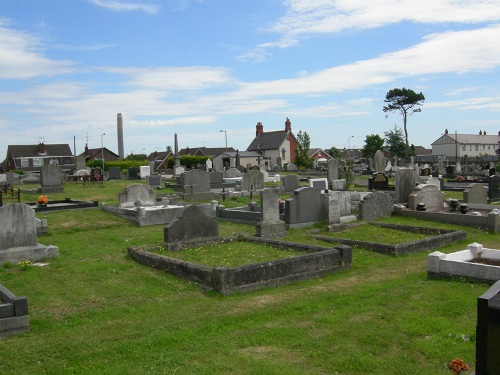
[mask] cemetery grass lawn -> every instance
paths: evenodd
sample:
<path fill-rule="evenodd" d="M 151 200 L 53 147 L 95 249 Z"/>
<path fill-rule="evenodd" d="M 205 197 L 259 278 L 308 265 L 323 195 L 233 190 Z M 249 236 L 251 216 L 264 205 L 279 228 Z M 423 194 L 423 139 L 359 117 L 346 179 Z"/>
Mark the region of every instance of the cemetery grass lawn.
<path fill-rule="evenodd" d="M 17 295 L 28 296 L 30 332 L 0 339 L 0 374 L 231 374 L 384 374 L 449 374 L 443 364 L 459 356 L 473 366 L 475 355 L 476 299 L 488 289 L 488 285 L 457 280 L 426 280 L 426 252 L 394 257 L 366 250 L 354 249 L 352 269 L 286 286 L 226 296 L 213 292 L 205 292 L 197 285 L 137 263 L 126 256 L 128 246 L 156 246 L 163 242 L 163 226 L 139 227 L 110 213 L 93 209 L 45 213 L 49 229 L 48 235 L 38 238 L 38 242 L 59 247 L 60 257 L 50 259 L 47 266 L 7 265 L 0 267 L 0 282 Z M 392 217 L 381 221 L 413 225 L 467 230 L 469 238 L 438 250 L 447 253 L 464 249 L 469 243 L 478 242 L 488 247 L 498 248 L 500 237 L 476 228 L 397 217 Z M 63 195 L 88 200 L 100 195 L 105 202 L 117 202 L 117 195 L 123 187 L 115 189 L 111 183 L 103 188 L 83 188 L 80 196 Z M 242 232 L 254 235 L 255 227 L 220 222 L 220 235 L 227 236 Z M 309 243 L 315 242 L 305 230 L 291 230 L 285 239 Z"/>
<path fill-rule="evenodd" d="M 214 267 L 222 266 L 229 267 L 234 267 L 248 264 L 265 262 L 275 260 L 282 259 L 304 254 L 304 253 L 287 249 L 279 249 L 261 244 L 236 240 L 232 240 L 222 243 L 218 243 L 207 246 L 200 246 L 179 251 L 169 251 L 160 246 L 150 251 L 178 259 Z"/>

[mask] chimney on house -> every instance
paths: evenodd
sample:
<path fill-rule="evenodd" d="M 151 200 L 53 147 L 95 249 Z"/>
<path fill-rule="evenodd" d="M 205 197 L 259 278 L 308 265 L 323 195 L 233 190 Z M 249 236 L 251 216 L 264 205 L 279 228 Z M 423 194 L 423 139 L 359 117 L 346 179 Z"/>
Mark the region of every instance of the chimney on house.
<path fill-rule="evenodd" d="M 45 145 L 42 141 L 41 143 L 39 143 L 38 147 L 38 151 L 39 155 L 44 155 L 46 152 Z"/>
<path fill-rule="evenodd" d="M 258 122 L 256 126 L 256 137 L 257 137 L 261 134 L 263 133 L 263 126 L 262 122 Z"/>
<path fill-rule="evenodd" d="M 486 131 L 483 131 L 483 135 L 487 135 Z"/>
<path fill-rule="evenodd" d="M 482 131 L 480 129 L 479 134 L 480 135 L 482 135 Z"/>
<path fill-rule="evenodd" d="M 287 116 L 285 123 L 285 132 L 291 132 L 291 122 Z"/>

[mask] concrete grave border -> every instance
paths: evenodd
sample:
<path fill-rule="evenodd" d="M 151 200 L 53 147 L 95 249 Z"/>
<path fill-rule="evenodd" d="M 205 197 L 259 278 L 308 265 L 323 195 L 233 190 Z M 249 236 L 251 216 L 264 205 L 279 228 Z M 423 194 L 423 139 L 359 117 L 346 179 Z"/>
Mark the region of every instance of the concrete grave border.
<path fill-rule="evenodd" d="M 27 298 L 23 296 L 16 296 L 1 284 L 0 285 L 0 337 L 22 333 L 29 331 L 28 304 Z"/>
<path fill-rule="evenodd" d="M 394 244 L 386 244 L 341 238 L 336 238 L 318 235 L 313 235 L 314 238 L 331 243 L 339 243 L 351 246 L 356 246 L 382 253 L 390 255 L 400 256 L 400 255 L 413 253 L 421 251 L 425 251 L 450 244 L 466 238 L 467 234 L 465 231 L 413 226 L 396 224 L 371 222 L 367 222 L 363 224 L 357 223 L 352 225 L 347 224 L 341 228 L 346 229 L 356 226 L 363 225 L 370 225 L 397 230 L 404 232 L 410 231 L 418 233 L 429 234 L 430 237 L 419 240 L 393 245 Z M 335 229 L 331 231 L 339 231 Z"/>
<path fill-rule="evenodd" d="M 212 267 L 182 260 L 150 252 L 150 248 L 132 247 L 128 248 L 128 255 L 139 263 L 161 270 L 184 279 L 198 283 L 203 289 L 214 290 L 226 295 L 238 292 L 245 292 L 270 287 L 286 285 L 298 280 L 303 280 L 317 277 L 351 267 L 352 261 L 352 249 L 348 246 L 340 245 L 335 248 L 281 241 L 249 236 L 237 238 L 220 239 L 220 242 L 235 240 L 254 242 L 279 248 L 286 248 L 308 253 L 289 258 L 228 268 L 229 267 Z"/>

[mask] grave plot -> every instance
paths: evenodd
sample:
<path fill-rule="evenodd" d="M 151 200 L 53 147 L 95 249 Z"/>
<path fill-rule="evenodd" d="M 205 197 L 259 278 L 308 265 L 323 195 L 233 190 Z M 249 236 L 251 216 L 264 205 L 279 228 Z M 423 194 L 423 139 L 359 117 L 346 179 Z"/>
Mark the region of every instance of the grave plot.
<path fill-rule="evenodd" d="M 296 281 L 316 277 L 350 267 L 352 262 L 352 254 L 350 246 L 325 247 L 274 240 L 261 237 L 243 236 L 238 239 L 240 246 L 236 246 L 233 242 L 237 238 L 225 239 L 220 238 L 217 219 L 206 216 L 200 206 L 187 206 L 182 217 L 176 219 L 164 228 L 164 244 L 153 248 L 132 247 L 128 249 L 129 256 L 138 262 L 199 284 L 205 289 L 218 291 L 224 294 L 261 289 L 267 287 L 283 285 Z M 256 254 L 255 258 L 248 259 L 249 250 L 247 244 L 254 244 Z M 222 246 L 223 255 L 214 260 L 217 246 Z M 243 250 L 247 257 L 243 262 L 248 264 L 241 264 L 243 257 L 239 254 L 244 244 L 247 248 Z M 196 254 L 189 254 L 205 248 L 205 255 L 200 257 Z M 230 257 L 239 258 L 238 263 L 226 262 Z M 277 252 L 283 251 L 285 256 L 278 256 Z M 214 246 L 211 251 L 209 246 Z"/>
<path fill-rule="evenodd" d="M 481 244 L 475 243 L 468 245 L 467 249 L 447 254 L 437 251 L 428 255 L 427 277 L 431 279 L 434 278 L 444 278 L 461 277 L 482 282 L 493 283 L 500 279 L 500 250 L 485 248 Z"/>
<path fill-rule="evenodd" d="M 466 238 L 467 235 L 465 231 L 443 229 L 393 224 L 385 223 L 368 222 L 360 224 L 348 224 L 341 227 L 341 230 L 334 233 L 330 233 L 326 236 L 322 235 L 312 235 L 317 239 L 327 242 L 334 243 L 339 243 L 351 246 L 355 246 L 395 256 L 433 249 L 453 243 Z M 367 236 L 364 233 L 366 229 L 365 225 L 369 225 L 378 229 L 374 230 L 370 229 L 371 241 L 359 240 Z M 372 239 L 379 238 L 378 242 Z"/>

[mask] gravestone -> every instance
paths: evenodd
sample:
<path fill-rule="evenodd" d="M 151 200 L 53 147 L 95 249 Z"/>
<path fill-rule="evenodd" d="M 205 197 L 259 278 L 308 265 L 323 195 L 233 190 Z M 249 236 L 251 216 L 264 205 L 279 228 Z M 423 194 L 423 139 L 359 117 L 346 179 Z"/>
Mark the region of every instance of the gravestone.
<path fill-rule="evenodd" d="M 128 168 L 128 179 L 131 180 L 138 180 L 139 178 L 139 169 L 135 167 L 132 167 Z"/>
<path fill-rule="evenodd" d="M 500 201 L 500 176 L 491 176 L 489 177 L 488 188 L 488 198 L 489 198 L 491 202 Z"/>
<path fill-rule="evenodd" d="M 174 166 L 173 171 L 175 176 L 178 176 L 184 173 L 185 171 L 185 170 L 184 166 L 180 165 L 176 166 Z"/>
<path fill-rule="evenodd" d="M 86 169 L 86 159 L 85 155 L 81 155 L 76 157 L 75 168 L 76 171 Z"/>
<path fill-rule="evenodd" d="M 376 173 L 384 173 L 386 164 L 385 157 L 383 151 L 379 150 L 377 150 L 374 156 L 375 172 Z"/>
<path fill-rule="evenodd" d="M 371 190 L 388 190 L 389 186 L 389 179 L 386 175 L 386 174 L 382 172 L 377 172 L 379 173 L 374 173 L 368 180 L 368 189 Z"/>
<path fill-rule="evenodd" d="M 287 225 L 292 225 L 297 227 L 309 225 L 327 219 L 327 207 L 328 199 L 319 189 L 311 187 L 302 187 L 295 190 L 293 195 L 285 201 L 285 221 Z"/>
<path fill-rule="evenodd" d="M 415 187 L 412 193 L 409 195 L 408 199 L 409 209 L 416 210 L 417 205 L 422 203 L 425 204 L 426 210 L 432 212 L 438 212 L 444 210 L 444 198 L 443 193 L 434 185 L 422 184 Z"/>
<path fill-rule="evenodd" d="M 150 167 L 148 166 L 140 166 L 140 178 L 144 179 L 145 178 L 151 174 L 150 171 Z"/>
<path fill-rule="evenodd" d="M 498 349 L 500 346 L 500 281 L 497 281 L 482 295 L 477 299 L 477 314 L 476 337 L 476 363 L 475 372 L 477 375 L 486 374 L 494 375 L 495 374 L 500 374 L 500 357 L 498 354 Z"/>
<path fill-rule="evenodd" d="M 455 171 L 457 174 L 461 174 L 462 173 L 462 169 L 461 162 L 459 161 L 457 161 L 455 165 Z"/>
<path fill-rule="evenodd" d="M 53 164 L 43 165 L 41 172 L 41 188 L 40 192 L 43 194 L 52 193 L 60 193 L 64 192 L 64 188 L 62 185 L 61 176 L 61 172 L 58 166 Z"/>
<path fill-rule="evenodd" d="M 211 171 L 213 167 L 213 163 L 211 159 L 207 159 L 205 163 L 206 169 L 207 171 Z"/>
<path fill-rule="evenodd" d="M 160 175 L 148 175 L 146 178 L 147 186 L 149 186 L 151 188 L 161 188 L 162 180 Z"/>
<path fill-rule="evenodd" d="M 6 187 L 12 187 L 14 184 L 14 173 L 12 172 L 6 172 L 5 177 L 5 183 Z"/>
<path fill-rule="evenodd" d="M 203 170 L 194 170 L 183 173 L 184 192 L 193 193 L 204 193 L 210 191 L 210 173 Z"/>
<path fill-rule="evenodd" d="M 367 221 L 385 217 L 391 217 L 394 207 L 393 201 L 390 195 L 381 191 L 377 191 L 368 195 L 360 202 L 359 209 L 359 215 L 362 220 Z"/>
<path fill-rule="evenodd" d="M 156 194 L 154 190 L 149 187 L 142 184 L 134 184 L 129 186 L 128 186 L 120 193 L 118 197 L 119 201 L 119 207 L 142 206 L 154 206 L 156 203 Z"/>
<path fill-rule="evenodd" d="M 328 181 L 330 181 L 335 180 L 339 178 L 339 169 L 340 163 L 338 159 L 334 158 L 327 160 L 327 177 Z"/>
<path fill-rule="evenodd" d="M 488 194 L 486 188 L 481 184 L 475 183 L 477 184 L 472 184 L 468 186 L 465 190 L 463 194 L 463 203 L 485 204 L 489 203 L 488 202 Z"/>
<path fill-rule="evenodd" d="M 347 189 L 347 180 L 345 179 L 338 179 L 334 180 L 331 180 L 331 190 L 336 191 L 343 191 Z"/>
<path fill-rule="evenodd" d="M 109 167 L 109 175 L 108 180 L 120 180 L 121 178 L 121 169 L 118 167 L 116 167 L 112 166 L 114 167 Z"/>
<path fill-rule="evenodd" d="M 323 191 L 328 190 L 328 182 L 327 178 L 313 178 L 309 180 L 309 186 L 311 187 L 315 187 Z"/>
<path fill-rule="evenodd" d="M 294 163 L 290 163 L 286 165 L 286 170 L 290 172 L 295 172 L 297 171 L 297 167 Z"/>
<path fill-rule="evenodd" d="M 35 210 L 28 205 L 23 203 L 12 203 L 4 206 L 0 207 L 0 264 L 7 262 L 12 263 L 16 263 L 27 260 L 36 261 L 60 255 L 56 246 L 47 246 L 37 243 L 37 233 L 35 215 Z"/>
<path fill-rule="evenodd" d="M 171 245 L 178 244 L 203 241 L 204 243 L 218 239 L 219 235 L 219 228 L 217 220 L 206 215 L 204 211 L 200 206 L 192 205 L 187 205 L 184 210 L 182 217 L 176 218 L 164 228 L 164 241 L 169 244 L 169 249 L 173 249 Z"/>
<path fill-rule="evenodd" d="M 243 177 L 241 184 L 242 189 L 244 190 L 251 191 L 261 189 L 265 188 L 264 187 L 264 174 L 259 170 L 249 170 Z"/>
<path fill-rule="evenodd" d="M 400 168 L 396 176 L 395 187 L 395 199 L 397 203 L 407 203 L 409 195 L 411 194 L 416 184 L 415 171 L 411 168 Z"/>
<path fill-rule="evenodd" d="M 224 181 L 224 176 L 223 172 L 213 171 L 209 173 L 210 180 L 210 184 L 222 184 Z"/>
<path fill-rule="evenodd" d="M 430 184 L 437 186 L 440 191 L 441 189 L 441 179 L 437 177 L 430 177 L 427 181 L 427 182 L 425 183 Z"/>
<path fill-rule="evenodd" d="M 352 215 L 352 211 L 351 194 L 346 191 L 331 191 L 326 195 L 328 200 L 327 205 L 327 215 L 329 224 L 335 224 L 352 222 L 357 220 L 356 216 Z"/>
<path fill-rule="evenodd" d="M 298 175 L 285 175 L 281 177 L 281 181 L 283 188 L 284 192 L 288 193 L 300 188 L 300 180 Z"/>
<path fill-rule="evenodd" d="M 270 238 L 283 238 L 286 234 L 286 225 L 284 221 L 280 220 L 279 209 L 279 190 L 267 188 L 260 191 L 260 203 L 261 221 L 256 226 L 256 236 Z"/>
<path fill-rule="evenodd" d="M 420 170 L 420 175 L 423 176 L 430 176 L 431 174 L 431 169 L 427 166 L 428 167 L 423 166 L 425 167 Z"/>
<path fill-rule="evenodd" d="M 228 170 L 224 172 L 226 178 L 233 178 L 242 177 L 243 174 L 242 173 L 238 168 L 229 168 Z"/>

